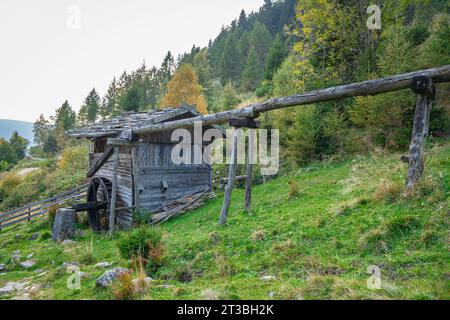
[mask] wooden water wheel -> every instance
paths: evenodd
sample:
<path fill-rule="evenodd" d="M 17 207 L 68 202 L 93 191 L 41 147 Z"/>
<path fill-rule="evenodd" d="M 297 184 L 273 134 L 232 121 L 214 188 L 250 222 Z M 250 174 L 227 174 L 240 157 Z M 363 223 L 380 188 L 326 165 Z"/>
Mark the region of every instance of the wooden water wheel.
<path fill-rule="evenodd" d="M 87 203 L 105 203 L 101 206 L 93 206 L 87 209 L 88 214 L 89 222 L 91 229 L 97 232 L 108 230 L 109 220 L 109 211 L 111 200 L 110 202 L 111 196 L 112 184 L 109 180 L 104 178 L 96 177 L 92 178 L 88 188 L 87 199 Z"/>

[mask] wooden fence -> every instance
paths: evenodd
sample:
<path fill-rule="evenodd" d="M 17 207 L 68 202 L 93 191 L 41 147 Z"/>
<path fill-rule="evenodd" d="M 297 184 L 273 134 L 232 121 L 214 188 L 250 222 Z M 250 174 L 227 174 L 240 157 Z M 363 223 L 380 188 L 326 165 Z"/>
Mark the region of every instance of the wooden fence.
<path fill-rule="evenodd" d="M 76 188 L 55 196 L 35 202 L 26 205 L 5 213 L 0 213 L 0 231 L 5 228 L 20 222 L 26 221 L 30 222 L 34 218 L 41 216 L 48 213 L 50 207 L 57 205 L 60 206 L 73 204 L 81 200 L 86 198 L 88 184 L 84 184 Z"/>

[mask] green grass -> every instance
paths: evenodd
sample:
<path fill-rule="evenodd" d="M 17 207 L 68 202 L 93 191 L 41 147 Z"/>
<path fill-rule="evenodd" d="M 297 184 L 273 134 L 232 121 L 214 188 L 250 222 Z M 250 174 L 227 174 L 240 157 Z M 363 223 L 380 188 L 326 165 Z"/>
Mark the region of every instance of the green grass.
<path fill-rule="evenodd" d="M 217 223 L 222 203 L 221 194 L 200 209 L 174 219 L 163 225 L 165 249 L 164 266 L 150 275 L 155 279 L 147 294 L 138 297 L 144 299 L 199 299 L 203 298 L 244 299 L 450 299 L 449 286 L 448 218 L 450 186 L 450 143 L 428 146 L 426 169 L 423 180 L 416 190 L 408 194 L 403 191 L 406 168 L 399 160 L 399 154 L 374 153 L 338 163 L 316 163 L 264 184 L 253 187 L 253 212 L 250 216 L 242 211 L 244 190 L 234 190 L 230 212 L 226 226 L 218 227 Z M 63 247 L 48 240 L 27 240 L 33 232 L 48 233 L 48 225 L 35 222 L 21 227 L 16 226 L 0 233 L 0 263 L 6 263 L 14 250 L 21 249 L 23 256 L 34 251 L 38 263 L 35 268 L 47 269 L 48 273 L 30 281 L 47 286 L 33 298 L 78 299 L 108 299 L 112 297 L 109 289 L 95 289 L 95 279 L 104 271 L 96 269 L 86 256 L 92 238 L 94 262 L 110 261 L 116 266 L 130 267 L 130 262 L 122 259 L 116 245 L 118 235 L 113 239 L 100 235 L 93 235 L 88 231 L 72 245 Z M 64 262 L 79 262 L 82 271 L 91 275 L 82 281 L 81 290 L 68 290 L 65 285 L 69 274 L 58 268 Z M 12 267 L 10 271 L 0 277 L 0 284 L 37 275 L 32 271 L 22 271 L 20 267 Z M 368 266 L 377 265 L 381 270 L 381 289 L 374 290 L 367 288 Z M 289 198 L 289 181 L 295 181 L 299 192 Z M 262 281 L 260 276 L 275 276 L 276 280 Z M 18 233 L 23 240 L 14 239 Z"/>

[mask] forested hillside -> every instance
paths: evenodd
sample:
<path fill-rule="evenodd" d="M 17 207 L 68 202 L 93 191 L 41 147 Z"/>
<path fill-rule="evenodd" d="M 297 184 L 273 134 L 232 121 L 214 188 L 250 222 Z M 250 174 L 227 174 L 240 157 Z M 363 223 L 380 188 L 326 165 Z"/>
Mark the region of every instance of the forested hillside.
<path fill-rule="evenodd" d="M 51 119 L 39 118 L 35 124 L 36 142 L 49 153 L 61 151 L 67 142 L 63 133 L 75 126 L 82 126 L 129 110 L 144 111 L 177 105 L 183 102 L 194 105 L 204 114 L 232 109 L 255 100 L 306 92 L 314 89 L 380 77 L 450 63 L 450 27 L 449 2 L 444 0 L 417 1 L 413 0 L 397 0 L 381 1 L 381 29 L 369 29 L 367 25 L 369 1 L 323 1 L 267 0 L 258 12 L 248 13 L 244 11 L 203 48 L 193 45 L 191 51 L 176 57 L 169 51 L 159 67 L 143 65 L 138 69 L 113 78 L 107 92 L 103 95 L 92 89 L 77 114 L 67 100 Z M 412 92 L 404 92 L 313 105 L 305 108 L 279 111 L 262 117 L 264 127 L 281 129 L 281 144 L 286 166 L 296 166 L 317 159 L 352 153 L 365 152 L 374 147 L 405 150 L 411 133 L 414 99 Z M 449 84 L 439 86 L 440 97 L 432 111 L 431 133 L 436 136 L 447 135 L 450 129 L 449 112 Z"/>

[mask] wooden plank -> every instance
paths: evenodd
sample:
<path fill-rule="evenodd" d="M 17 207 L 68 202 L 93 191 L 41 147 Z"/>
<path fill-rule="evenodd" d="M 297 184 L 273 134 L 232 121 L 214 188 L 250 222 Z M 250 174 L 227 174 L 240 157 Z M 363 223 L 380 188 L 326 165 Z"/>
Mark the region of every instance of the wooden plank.
<path fill-rule="evenodd" d="M 256 143 L 256 134 L 255 130 L 248 130 L 248 147 L 246 161 L 246 185 L 245 190 L 244 209 L 247 213 L 251 213 L 251 189 L 253 176 L 253 167 L 252 163 L 254 159 L 255 153 L 254 147 Z"/>
<path fill-rule="evenodd" d="M 133 185 L 134 201 L 134 205 L 136 210 L 139 211 L 140 208 L 139 203 L 139 178 L 138 171 L 137 152 L 136 147 L 133 147 L 131 151 L 132 159 L 133 180 Z"/>
<path fill-rule="evenodd" d="M 114 152 L 115 147 L 111 145 L 109 145 L 106 149 L 102 156 L 97 160 L 95 164 L 91 167 L 86 175 L 87 178 L 89 178 L 93 177 L 108 160 L 112 155 Z"/>
<path fill-rule="evenodd" d="M 109 223 L 109 233 L 111 236 L 114 232 L 115 218 L 116 201 L 117 191 L 117 173 L 119 161 L 119 147 L 115 146 L 117 147 L 114 147 L 114 162 L 113 171 L 112 184 L 110 212 Z"/>
<path fill-rule="evenodd" d="M 409 151 L 409 165 L 406 184 L 407 189 L 412 189 L 417 182 L 421 178 L 424 168 L 424 155 L 423 146 L 425 138 L 425 121 L 427 116 L 427 112 L 429 101 L 429 99 L 426 95 L 418 94 L 414 118 L 413 130 L 412 135 L 411 143 Z"/>
<path fill-rule="evenodd" d="M 219 220 L 219 225 L 222 226 L 226 223 L 227 218 L 231 200 L 231 196 L 232 190 L 234 186 L 234 179 L 236 175 L 237 159 L 237 152 L 239 135 L 241 130 L 238 129 L 234 131 L 232 149 L 231 158 L 231 162 L 229 168 L 229 173 L 228 180 L 227 184 L 225 188 L 224 200 Z"/>
<path fill-rule="evenodd" d="M 222 124 L 227 122 L 232 118 L 253 117 L 257 117 L 260 113 L 278 109 L 340 99 L 351 97 L 375 95 L 410 88 L 414 78 L 420 76 L 427 76 L 433 79 L 434 83 L 450 81 L 450 64 L 444 66 L 402 74 L 397 75 L 384 78 L 349 84 L 317 90 L 307 93 L 272 99 L 261 103 L 257 103 L 243 108 L 205 115 L 174 121 L 170 121 L 158 124 L 154 124 L 138 126 L 133 129 L 133 132 L 139 134 L 164 131 L 182 128 L 193 127 L 195 121 L 201 121 L 204 125 Z"/>
<path fill-rule="evenodd" d="M 260 128 L 261 124 L 261 122 L 256 120 L 253 118 L 231 118 L 229 121 L 229 125 L 233 127 L 240 128 Z"/>

